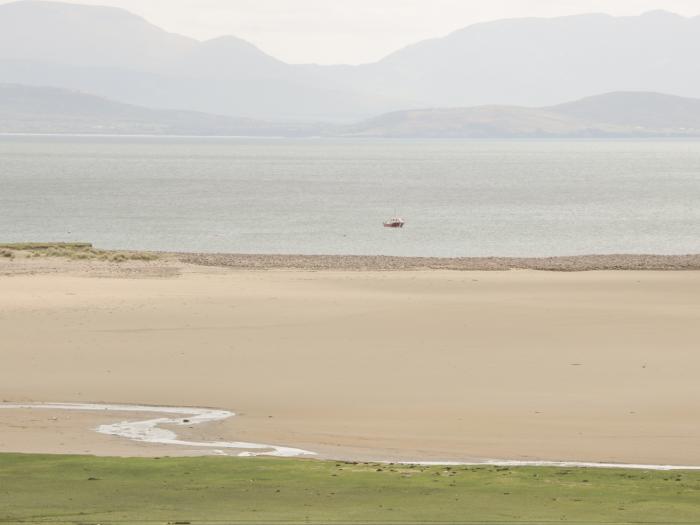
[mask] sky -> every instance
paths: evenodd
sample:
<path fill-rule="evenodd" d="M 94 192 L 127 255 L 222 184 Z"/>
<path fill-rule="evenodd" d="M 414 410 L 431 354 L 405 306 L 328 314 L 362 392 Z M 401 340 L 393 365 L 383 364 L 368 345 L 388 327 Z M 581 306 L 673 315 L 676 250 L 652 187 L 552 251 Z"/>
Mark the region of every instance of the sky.
<path fill-rule="evenodd" d="M 76 3 L 117 6 L 140 15 L 159 27 L 202 40 L 225 35 L 233 35 L 246 39 L 273 56 L 290 63 L 355 64 L 375 61 L 396 50 L 420 40 L 443 36 L 455 30 L 474 23 L 504 18 L 533 16 L 547 17 L 596 12 L 621 16 L 637 15 L 650 10 L 663 9 L 687 16 L 700 16 L 700 0 L 74 0 L 67 0 Z M 13 0 L 0 0 L 1 5 Z"/>

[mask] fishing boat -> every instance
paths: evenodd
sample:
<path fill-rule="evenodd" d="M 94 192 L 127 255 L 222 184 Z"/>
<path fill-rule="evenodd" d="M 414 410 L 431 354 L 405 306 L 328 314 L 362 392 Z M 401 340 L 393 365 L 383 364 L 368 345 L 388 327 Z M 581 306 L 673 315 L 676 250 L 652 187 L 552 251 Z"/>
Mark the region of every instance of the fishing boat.
<path fill-rule="evenodd" d="M 398 217 L 394 217 L 384 222 L 384 227 L 389 228 L 403 228 L 405 224 L 405 222 L 402 218 Z"/>

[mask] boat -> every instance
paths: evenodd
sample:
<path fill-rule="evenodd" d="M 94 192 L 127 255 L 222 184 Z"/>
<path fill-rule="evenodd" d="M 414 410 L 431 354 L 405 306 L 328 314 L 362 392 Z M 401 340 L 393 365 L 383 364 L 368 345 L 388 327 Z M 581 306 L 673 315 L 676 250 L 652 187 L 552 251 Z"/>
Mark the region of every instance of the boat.
<path fill-rule="evenodd" d="M 384 222 L 384 227 L 389 228 L 403 228 L 405 224 L 405 222 L 402 218 L 398 217 L 394 217 Z"/>

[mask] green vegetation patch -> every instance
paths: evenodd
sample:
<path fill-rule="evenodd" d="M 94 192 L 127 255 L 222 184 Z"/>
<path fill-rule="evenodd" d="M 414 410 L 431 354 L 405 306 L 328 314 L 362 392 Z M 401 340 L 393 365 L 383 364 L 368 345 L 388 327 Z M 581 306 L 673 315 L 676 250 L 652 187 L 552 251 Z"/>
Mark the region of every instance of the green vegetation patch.
<path fill-rule="evenodd" d="M 98 250 L 89 243 L 36 243 L 10 243 L 0 244 L 0 257 L 8 258 L 23 257 L 56 257 L 77 260 L 98 260 L 114 262 L 122 262 L 132 260 L 150 261 L 158 258 L 157 254 L 147 252 L 117 251 Z"/>
<path fill-rule="evenodd" d="M 6 454 L 0 456 L 0 523 L 204 523 L 211 522 L 366 523 L 413 522 L 474 523 L 700 523 L 700 472 L 672 472 L 594 469 L 471 467 L 427 467 L 259 458 L 186 458 L 136 459 Z"/>
<path fill-rule="evenodd" d="M 54 249 L 79 250 L 86 250 L 94 248 L 91 243 L 73 243 L 53 242 L 49 243 L 33 242 L 27 243 L 0 243 L 0 249 L 3 249 L 19 251 L 42 251 Z"/>

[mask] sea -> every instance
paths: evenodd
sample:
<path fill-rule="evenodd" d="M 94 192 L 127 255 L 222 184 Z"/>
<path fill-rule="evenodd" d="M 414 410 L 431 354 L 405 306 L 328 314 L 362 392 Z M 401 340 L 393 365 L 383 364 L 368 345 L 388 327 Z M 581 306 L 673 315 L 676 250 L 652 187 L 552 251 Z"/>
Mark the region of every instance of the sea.
<path fill-rule="evenodd" d="M 0 135 L 0 242 L 39 241 L 87 241 L 105 249 L 122 249 L 232 253 L 337 254 L 459 257 L 466 256 L 545 256 L 616 253 L 700 254 L 700 140 L 434 140 L 193 138 L 189 137 L 30 136 Z M 383 222 L 397 214 L 406 221 L 404 229 L 384 229 Z"/>

